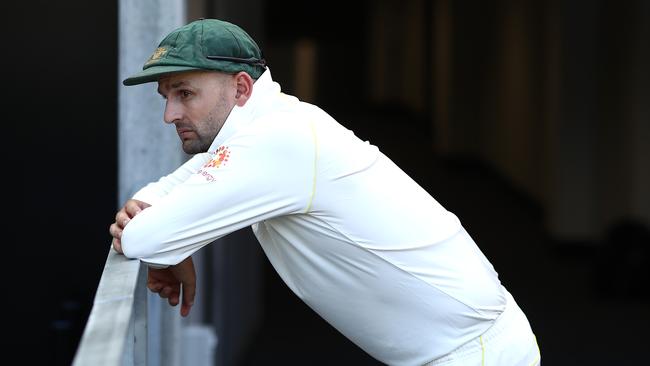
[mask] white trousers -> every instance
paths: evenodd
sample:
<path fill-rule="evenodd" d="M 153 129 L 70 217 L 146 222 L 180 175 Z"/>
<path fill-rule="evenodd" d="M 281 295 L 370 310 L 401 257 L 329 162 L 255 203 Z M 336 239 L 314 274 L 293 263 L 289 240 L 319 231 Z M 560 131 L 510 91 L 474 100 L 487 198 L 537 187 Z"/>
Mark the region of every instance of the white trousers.
<path fill-rule="evenodd" d="M 426 364 L 425 366 L 453 366 L 457 365 L 470 366 L 535 366 L 541 364 L 541 357 L 538 345 L 527 318 L 510 293 L 506 293 L 507 303 L 505 310 L 497 319 L 493 325 L 482 335 L 468 342 L 449 353 Z"/>

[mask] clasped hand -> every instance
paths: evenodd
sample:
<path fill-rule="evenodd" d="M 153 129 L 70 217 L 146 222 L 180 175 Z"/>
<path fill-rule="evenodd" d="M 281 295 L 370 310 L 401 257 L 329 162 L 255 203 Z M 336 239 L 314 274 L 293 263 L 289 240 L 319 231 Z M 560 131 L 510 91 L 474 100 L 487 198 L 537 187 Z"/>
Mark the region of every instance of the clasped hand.
<path fill-rule="evenodd" d="M 153 292 L 158 293 L 161 298 L 166 298 L 171 306 L 176 306 L 179 302 L 182 289 L 182 301 L 180 313 L 183 317 L 188 315 L 194 302 L 196 286 L 196 276 L 192 258 L 190 256 L 176 265 L 172 265 L 166 268 L 158 268 L 148 267 L 148 274 L 147 287 Z M 109 230 L 112 237 L 112 245 L 116 252 L 123 254 L 121 242 L 121 238 L 123 230 L 130 220 L 145 209 L 151 205 L 147 203 L 139 200 L 129 199 L 116 215 L 115 222 L 111 225 Z"/>

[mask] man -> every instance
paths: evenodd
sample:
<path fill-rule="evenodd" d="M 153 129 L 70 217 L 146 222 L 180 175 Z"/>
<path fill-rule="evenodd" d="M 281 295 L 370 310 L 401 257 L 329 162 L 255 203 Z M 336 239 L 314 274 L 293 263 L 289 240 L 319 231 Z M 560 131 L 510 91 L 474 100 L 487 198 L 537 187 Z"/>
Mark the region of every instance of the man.
<path fill-rule="evenodd" d="M 185 152 L 195 156 L 171 174 L 142 188 L 118 213 L 110 229 L 115 249 L 130 258 L 137 258 L 149 264 L 148 287 L 174 305 L 181 303 L 181 315 L 188 315 L 194 299 L 195 277 L 191 255 L 216 239 L 250 225 L 271 263 L 293 292 L 356 345 L 388 365 L 538 365 L 539 351 L 528 321 L 508 291 L 501 285 L 496 272 L 454 215 L 448 211 L 374 146 L 362 141 L 319 108 L 282 93 L 278 84 L 274 82 L 256 43 L 240 27 L 220 20 L 206 19 L 193 22 L 168 34 L 139 73 L 123 81 L 126 86 L 157 81 L 159 93 L 166 99 L 164 122 L 174 124 Z"/>

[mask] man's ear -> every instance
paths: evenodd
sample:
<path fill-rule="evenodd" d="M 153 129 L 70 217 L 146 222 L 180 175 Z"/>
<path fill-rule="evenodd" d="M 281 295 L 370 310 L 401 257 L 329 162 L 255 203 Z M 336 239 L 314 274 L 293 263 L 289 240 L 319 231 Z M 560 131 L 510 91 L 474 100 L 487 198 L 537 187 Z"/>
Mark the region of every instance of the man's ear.
<path fill-rule="evenodd" d="M 245 105 L 252 93 L 254 81 L 249 74 L 243 71 L 242 71 L 234 75 L 236 86 L 236 93 L 235 97 L 236 101 L 236 105 L 241 107 Z"/>

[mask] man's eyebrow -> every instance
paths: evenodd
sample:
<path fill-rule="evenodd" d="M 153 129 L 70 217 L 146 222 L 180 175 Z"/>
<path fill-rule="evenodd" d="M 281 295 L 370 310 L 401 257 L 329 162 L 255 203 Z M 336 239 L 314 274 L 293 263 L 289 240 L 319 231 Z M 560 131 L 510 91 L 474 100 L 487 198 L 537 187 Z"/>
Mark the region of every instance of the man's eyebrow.
<path fill-rule="evenodd" d="M 170 85 L 170 89 L 175 89 L 187 84 L 188 84 L 185 80 L 181 80 Z M 158 86 L 157 92 L 162 95 L 164 95 L 161 91 L 160 86 Z"/>

